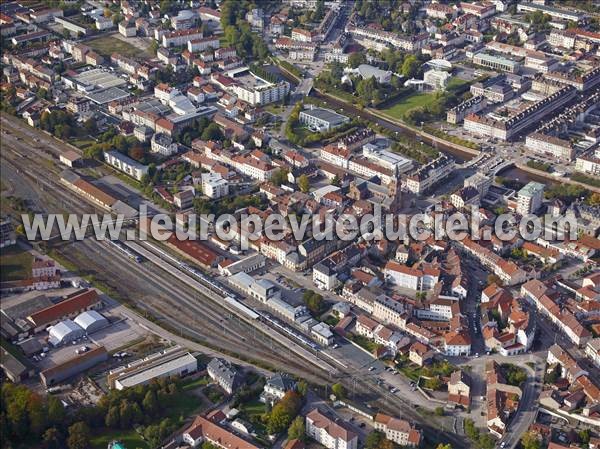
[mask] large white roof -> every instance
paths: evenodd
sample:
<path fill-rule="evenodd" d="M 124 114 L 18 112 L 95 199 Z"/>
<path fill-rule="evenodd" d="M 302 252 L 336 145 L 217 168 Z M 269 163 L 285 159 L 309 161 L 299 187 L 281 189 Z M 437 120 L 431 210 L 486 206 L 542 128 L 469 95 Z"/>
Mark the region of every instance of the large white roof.
<path fill-rule="evenodd" d="M 75 323 L 85 330 L 89 329 L 91 325 L 92 327 L 96 323 L 102 323 L 102 325 L 108 324 L 106 318 L 96 311 L 91 309 L 90 311 L 86 311 L 77 316 L 74 321 Z"/>
<path fill-rule="evenodd" d="M 76 333 L 82 331 L 81 327 L 76 324 L 73 320 L 68 319 L 58 323 L 50 328 L 49 334 L 51 339 L 59 342 L 63 340 L 72 333 Z"/>

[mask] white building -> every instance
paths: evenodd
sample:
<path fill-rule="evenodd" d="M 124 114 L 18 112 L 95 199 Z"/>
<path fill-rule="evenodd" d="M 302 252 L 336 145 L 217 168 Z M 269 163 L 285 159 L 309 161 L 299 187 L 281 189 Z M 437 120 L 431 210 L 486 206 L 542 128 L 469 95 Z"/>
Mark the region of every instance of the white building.
<path fill-rule="evenodd" d="M 457 331 L 453 331 L 445 334 L 444 337 L 444 351 L 445 355 L 450 356 L 469 356 L 471 349 L 471 342 L 470 337 L 467 332 Z"/>
<path fill-rule="evenodd" d="M 421 441 L 421 432 L 414 428 L 408 421 L 396 418 L 380 413 L 378 413 L 373 421 L 375 430 L 382 432 L 388 440 L 392 441 L 397 444 L 404 447 L 418 447 Z"/>
<path fill-rule="evenodd" d="M 539 133 L 531 133 L 526 138 L 526 147 L 535 153 L 545 155 L 550 155 L 563 160 L 569 161 L 573 159 L 575 151 L 571 142 L 552 136 Z"/>
<path fill-rule="evenodd" d="M 212 199 L 220 198 L 229 194 L 229 185 L 228 181 L 222 178 L 220 174 L 216 173 L 203 173 L 201 176 L 201 182 L 202 190 L 203 194 Z"/>
<path fill-rule="evenodd" d="M 446 87 L 450 78 L 450 74 L 446 71 L 434 70 L 430 70 L 424 73 L 424 83 L 431 87 L 432 89 L 437 90 L 444 90 Z"/>
<path fill-rule="evenodd" d="M 178 346 L 174 346 L 159 352 L 151 354 L 146 357 L 121 366 L 109 371 L 108 380 L 109 387 L 119 390 L 130 387 L 134 387 L 138 385 L 144 385 L 155 379 L 174 376 L 183 376 L 197 371 L 197 359 L 185 349 Z"/>
<path fill-rule="evenodd" d="M 364 157 L 391 171 L 395 174 L 400 174 L 409 171 L 412 167 L 412 161 L 409 159 L 399 154 L 388 151 L 372 143 L 368 143 L 363 146 L 363 157 Z"/>
<path fill-rule="evenodd" d="M 290 91 L 290 84 L 286 81 L 282 81 L 275 83 L 268 82 L 257 77 L 257 84 L 253 86 L 249 86 L 241 83 L 236 83 L 232 85 L 231 90 L 239 99 L 248 103 L 254 106 L 259 105 L 263 105 L 283 100 Z"/>
<path fill-rule="evenodd" d="M 535 213 L 541 207 L 543 199 L 544 190 L 545 186 L 543 184 L 535 182 L 530 182 L 517 193 L 518 204 L 516 212 L 521 215 L 524 216 L 528 214 Z"/>
<path fill-rule="evenodd" d="M 207 37 L 205 38 L 201 38 L 190 40 L 187 45 L 189 51 L 193 53 L 198 52 L 202 52 L 209 49 L 213 49 L 214 50 L 220 48 L 220 42 L 218 38 L 212 37 Z"/>
<path fill-rule="evenodd" d="M 148 167 L 116 151 L 106 151 L 104 155 L 105 162 L 139 181 L 148 172 Z"/>
<path fill-rule="evenodd" d="M 440 273 L 438 269 L 430 268 L 419 269 L 400 264 L 393 261 L 389 261 L 383 270 L 387 282 L 394 286 L 418 291 L 429 290 L 433 288 L 438 281 Z"/>
<path fill-rule="evenodd" d="M 339 284 L 336 271 L 332 268 L 330 263 L 328 263 L 328 260 L 326 260 L 313 266 L 313 282 L 320 290 L 324 290 L 329 291 L 335 289 Z"/>
<path fill-rule="evenodd" d="M 178 144 L 174 142 L 170 136 L 166 134 L 160 133 L 155 133 L 151 139 L 151 152 L 160 154 L 161 155 L 167 157 L 177 153 L 178 151 Z"/>
<path fill-rule="evenodd" d="M 319 323 L 311 328 L 311 336 L 320 344 L 325 347 L 329 346 L 333 344 L 334 338 L 333 334 L 330 328 L 327 324 L 323 323 Z"/>
<path fill-rule="evenodd" d="M 306 434 L 324 446 L 329 449 L 357 449 L 358 445 L 358 437 L 348 424 L 339 418 L 332 418 L 316 408 L 306 415 Z"/>

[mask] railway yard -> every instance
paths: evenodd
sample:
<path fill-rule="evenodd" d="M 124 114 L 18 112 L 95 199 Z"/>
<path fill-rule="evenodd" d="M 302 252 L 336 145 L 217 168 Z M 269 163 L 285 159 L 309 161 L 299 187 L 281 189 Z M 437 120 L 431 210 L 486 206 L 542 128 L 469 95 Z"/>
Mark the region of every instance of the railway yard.
<path fill-rule="evenodd" d="M 363 370 L 347 368 L 344 363 L 294 341 L 258 320 L 252 320 L 219 302 L 220 297 L 172 263 L 168 263 L 149 245 L 143 247 L 160 262 L 153 263 L 145 256 L 142 263 L 137 263 L 115 247 L 91 238 L 80 241 L 53 241 L 49 243 L 50 251 L 66 264 L 77 268 L 78 274 L 84 276 L 93 273 L 95 283 L 108 287 L 114 299 L 126 304 L 130 310 L 165 329 L 165 334 L 175 335 L 208 351 L 216 349 L 238 361 L 272 371 L 283 370 L 322 386 L 337 382 L 344 384 L 349 391 L 360 391 L 359 401 L 369 402 L 391 412 L 400 410 L 404 416 L 415 421 L 437 439 L 451 441 L 454 448 L 465 447 L 463 437 L 440 429 L 452 430 L 452 424 L 434 417 L 426 410 L 420 409 L 380 385 Z M 29 200 L 29 208 L 36 212 L 52 212 L 77 210 L 81 213 L 93 213 L 97 208 L 71 191 L 59 180 L 62 169 L 58 162 L 62 144 L 45 134 L 32 129 L 12 118 L 2 116 L 4 148 L 2 159 L 3 171 L 9 170 L 22 176 L 19 186 L 10 186 Z"/>

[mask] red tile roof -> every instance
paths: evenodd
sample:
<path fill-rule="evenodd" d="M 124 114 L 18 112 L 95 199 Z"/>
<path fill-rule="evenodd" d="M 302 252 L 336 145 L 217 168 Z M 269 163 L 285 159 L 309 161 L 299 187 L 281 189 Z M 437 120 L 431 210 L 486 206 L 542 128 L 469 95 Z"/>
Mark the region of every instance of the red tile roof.
<path fill-rule="evenodd" d="M 87 290 L 87 291 L 62 301 L 57 304 L 50 306 L 32 314 L 27 318 L 37 327 L 39 327 L 57 320 L 69 315 L 88 308 L 100 301 L 100 298 L 95 290 Z"/>

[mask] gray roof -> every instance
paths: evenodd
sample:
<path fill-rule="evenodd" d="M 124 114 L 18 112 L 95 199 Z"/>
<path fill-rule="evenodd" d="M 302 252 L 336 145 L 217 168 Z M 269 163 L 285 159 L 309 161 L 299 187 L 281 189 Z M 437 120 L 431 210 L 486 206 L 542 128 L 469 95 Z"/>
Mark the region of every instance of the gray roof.
<path fill-rule="evenodd" d="M 52 302 L 44 294 L 30 298 L 24 299 L 19 298 L 19 302 L 9 302 L 10 300 L 3 300 L 2 309 L 2 313 L 7 317 L 14 321 L 25 318 L 33 313 L 52 305 Z"/>
<path fill-rule="evenodd" d="M 296 381 L 292 377 L 287 374 L 283 373 L 277 373 L 270 377 L 267 381 L 267 385 L 268 385 L 281 391 L 288 391 L 294 389 L 296 385 Z"/>
<path fill-rule="evenodd" d="M 343 123 L 348 120 L 348 117 L 342 115 L 335 112 L 335 111 L 323 108 L 314 108 L 301 111 L 301 113 L 308 115 L 327 122 L 331 125 L 339 124 Z"/>
<path fill-rule="evenodd" d="M 213 358 L 207 366 L 207 370 L 212 373 L 222 381 L 229 385 L 233 385 L 238 379 L 238 373 L 232 365 L 227 361 L 223 359 L 217 358 Z"/>

